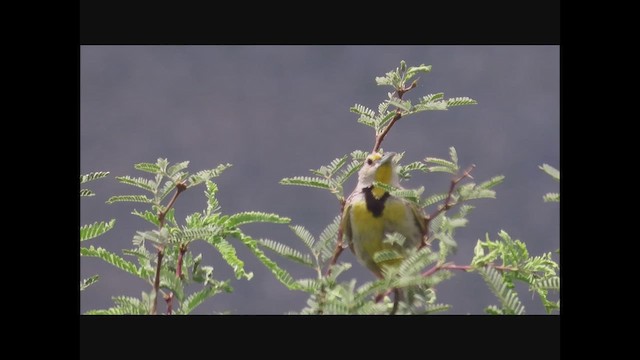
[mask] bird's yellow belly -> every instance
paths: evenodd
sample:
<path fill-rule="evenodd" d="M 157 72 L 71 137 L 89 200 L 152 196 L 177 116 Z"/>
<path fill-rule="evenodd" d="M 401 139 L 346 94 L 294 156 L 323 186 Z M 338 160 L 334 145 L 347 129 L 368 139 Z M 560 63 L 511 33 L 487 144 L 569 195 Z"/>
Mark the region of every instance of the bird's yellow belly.
<path fill-rule="evenodd" d="M 406 236 L 409 235 L 406 228 L 413 225 L 408 216 L 406 207 L 402 202 L 390 201 L 388 200 L 380 217 L 376 217 L 368 210 L 365 202 L 357 203 L 353 205 L 351 214 L 354 250 L 357 256 L 362 263 L 375 272 L 379 272 L 379 267 L 373 260 L 373 256 L 377 251 L 393 249 L 393 245 L 383 241 L 386 235 L 394 232 L 398 232 Z M 388 265 L 393 265 L 399 262 L 399 260 L 384 262 Z"/>

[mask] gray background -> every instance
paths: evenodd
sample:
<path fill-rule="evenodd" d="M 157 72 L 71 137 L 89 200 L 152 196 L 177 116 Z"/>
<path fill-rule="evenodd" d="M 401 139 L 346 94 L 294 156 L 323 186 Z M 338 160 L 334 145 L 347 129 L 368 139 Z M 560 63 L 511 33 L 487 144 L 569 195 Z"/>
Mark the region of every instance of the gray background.
<path fill-rule="evenodd" d="M 419 87 L 407 95 L 410 100 L 428 93 L 444 92 L 446 97 L 466 96 L 476 99 L 480 104 L 441 112 L 425 112 L 399 121 L 382 146 L 388 151 L 406 151 L 404 162 L 420 160 L 426 156 L 447 157 L 450 145 L 457 148 L 461 165 L 477 164 L 473 177 L 480 182 L 500 173 L 507 178 L 497 189 L 497 199 L 476 201 L 468 226 L 457 232 L 458 253 L 450 259 L 459 264 L 469 264 L 476 241 L 488 232 L 494 240 L 501 229 L 526 242 L 533 256 L 559 248 L 559 204 L 542 202 L 543 193 L 559 191 L 559 185 L 537 167 L 544 162 L 559 168 L 559 46 L 82 46 L 81 51 L 81 172 L 110 171 L 111 177 L 87 184 L 99 195 L 81 200 L 81 224 L 117 218 L 116 227 L 105 235 L 86 243 L 119 252 L 130 245 L 136 230 L 149 230 L 149 224 L 128 213 L 141 204 L 104 204 L 109 195 L 136 193 L 136 189 L 117 183 L 113 175 L 143 175 L 132 168 L 134 163 L 151 162 L 162 156 L 173 162 L 191 160 L 190 170 L 208 169 L 227 162 L 235 165 L 216 180 L 224 214 L 253 210 L 271 212 L 292 218 L 292 224 L 302 224 L 317 236 L 338 212 L 338 201 L 324 190 L 278 185 L 280 178 L 303 174 L 355 149 L 370 150 L 373 144 L 373 130 L 356 122 L 357 116 L 348 110 L 356 102 L 375 109 L 386 96 L 387 88 L 376 86 L 374 80 L 406 60 L 409 65 L 433 64 L 432 72 L 422 76 Z M 239 243 L 238 254 L 255 276 L 252 280 L 233 280 L 234 293 L 218 295 L 204 303 L 195 313 L 280 314 L 304 308 L 307 294 L 288 291 Z M 81 294 L 81 312 L 112 306 L 111 295 L 140 296 L 140 291 L 151 291 L 145 282 L 111 267 L 98 259 L 81 258 L 81 278 L 100 273 L 101 280 Z M 498 303 L 479 276 L 460 272 L 438 287 L 438 301 L 452 304 L 451 314 L 481 314 L 486 305 Z M 301 249 L 299 242 L 286 225 L 258 224 L 243 227 L 249 235 L 274 239 Z M 202 188 L 183 193 L 176 206 L 177 219 L 206 207 Z M 449 178 L 443 174 L 415 174 L 405 187 L 425 186 L 427 193 L 446 191 Z M 216 279 L 233 278 L 232 272 L 209 245 L 196 242 L 191 250 L 203 253 L 205 263 L 213 264 Z M 346 251 L 341 259 L 354 265 L 342 279 L 372 280 L 372 276 Z M 523 287 L 517 288 L 529 314 L 544 314 L 540 301 Z M 314 276 L 312 271 L 274 255 L 272 257 L 298 278 Z M 355 185 L 354 178 L 345 187 L 349 193 Z"/>

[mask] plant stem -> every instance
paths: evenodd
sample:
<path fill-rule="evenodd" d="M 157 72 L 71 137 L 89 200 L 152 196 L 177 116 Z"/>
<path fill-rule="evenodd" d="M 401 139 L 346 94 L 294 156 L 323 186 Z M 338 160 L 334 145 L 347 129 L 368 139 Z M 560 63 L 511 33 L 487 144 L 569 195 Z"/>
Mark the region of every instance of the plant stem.
<path fill-rule="evenodd" d="M 472 179 L 470 173 L 475 167 L 475 163 L 468 168 L 464 172 L 462 175 L 456 178 L 452 179 L 450 185 L 447 196 L 443 205 L 439 206 L 438 209 L 431 214 L 427 215 L 424 219 L 425 223 L 425 233 L 427 236 L 423 238 L 422 242 L 418 249 L 420 249 L 427 245 L 428 241 L 428 238 L 430 222 L 443 212 L 447 211 L 457 203 L 452 201 L 453 192 L 460 181 L 467 177 Z"/>
<path fill-rule="evenodd" d="M 153 315 L 157 314 L 157 299 L 159 290 L 160 278 L 160 272 L 163 258 L 164 254 L 164 248 L 159 246 L 157 256 L 157 264 L 155 277 L 154 284 L 154 298 L 150 314 Z"/>
<path fill-rule="evenodd" d="M 373 153 L 378 151 L 384 139 L 392 127 L 402 116 L 401 109 L 396 109 L 396 114 L 386 127 L 385 127 L 381 133 L 376 135 L 374 146 L 372 152 Z M 401 100 L 404 94 L 417 86 L 417 80 L 414 80 L 409 87 L 403 88 L 396 90 L 396 94 L 397 98 Z"/>
<path fill-rule="evenodd" d="M 159 223 L 160 223 L 159 228 L 163 228 L 165 219 L 167 213 L 168 213 L 175 203 L 178 197 L 181 193 L 187 189 L 186 183 L 185 182 L 181 182 L 181 183 L 176 184 L 176 189 L 177 189 L 169 203 L 164 210 L 158 213 L 158 217 Z"/>
<path fill-rule="evenodd" d="M 172 315 L 172 308 L 173 292 L 171 292 L 163 298 L 165 299 L 165 300 L 167 304 L 167 315 Z"/>
<path fill-rule="evenodd" d="M 160 276 L 162 261 L 164 254 L 164 245 L 158 248 L 157 259 L 157 264 L 155 277 L 154 284 L 154 297 L 151 312 L 151 314 L 157 314 L 157 303 L 159 288 L 160 280 Z M 187 189 L 185 181 L 180 183 L 176 184 L 176 191 L 173 196 L 169 203 L 164 210 L 158 213 L 159 229 L 162 229 L 165 223 L 165 219 L 166 215 L 174 205 L 178 197 L 181 193 Z M 170 293 L 169 297 L 172 298 L 174 294 Z"/>
<path fill-rule="evenodd" d="M 470 271 L 474 269 L 474 267 L 470 265 L 458 265 L 448 263 L 444 264 L 435 266 L 428 270 L 422 273 L 422 276 L 426 277 L 431 275 L 440 270 L 461 270 L 466 272 Z M 486 266 L 492 267 L 497 270 L 502 271 L 515 271 L 518 269 L 508 266 L 493 265 L 491 264 Z"/>
<path fill-rule="evenodd" d="M 183 257 L 187 250 L 187 245 L 185 244 L 181 244 L 179 250 L 178 261 L 176 271 L 176 275 L 179 279 L 183 279 L 182 266 L 183 268 Z"/>

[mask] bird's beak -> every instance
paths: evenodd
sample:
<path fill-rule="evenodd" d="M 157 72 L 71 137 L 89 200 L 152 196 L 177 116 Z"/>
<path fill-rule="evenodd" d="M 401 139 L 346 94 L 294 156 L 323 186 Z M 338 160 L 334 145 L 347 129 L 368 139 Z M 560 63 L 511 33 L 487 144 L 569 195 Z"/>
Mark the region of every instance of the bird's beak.
<path fill-rule="evenodd" d="M 397 154 L 394 152 L 388 152 L 383 155 L 379 162 L 379 165 L 382 165 L 392 160 Z"/>

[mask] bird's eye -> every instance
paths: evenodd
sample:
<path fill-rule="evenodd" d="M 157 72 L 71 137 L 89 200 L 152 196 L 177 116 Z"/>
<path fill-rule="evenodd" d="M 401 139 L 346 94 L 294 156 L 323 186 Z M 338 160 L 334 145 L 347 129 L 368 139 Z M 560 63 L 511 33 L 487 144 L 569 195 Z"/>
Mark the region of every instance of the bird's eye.
<path fill-rule="evenodd" d="M 368 165 L 372 165 L 373 161 L 373 160 L 369 158 L 369 159 L 366 160 L 366 161 Z"/>

